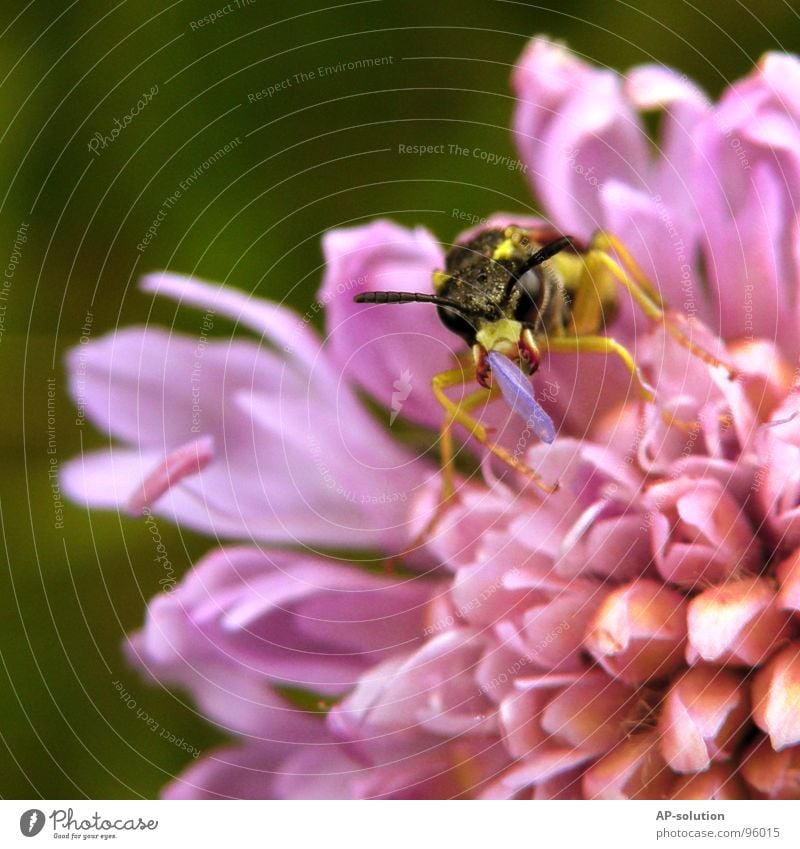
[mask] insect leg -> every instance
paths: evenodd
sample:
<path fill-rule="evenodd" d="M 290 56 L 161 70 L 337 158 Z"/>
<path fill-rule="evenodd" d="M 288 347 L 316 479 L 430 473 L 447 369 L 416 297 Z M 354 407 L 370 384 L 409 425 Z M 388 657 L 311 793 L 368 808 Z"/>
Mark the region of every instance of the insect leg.
<path fill-rule="evenodd" d="M 636 383 L 638 391 L 644 400 L 652 403 L 655 399 L 654 391 L 645 380 L 638 366 L 629 351 L 622 345 L 612 338 L 600 335 L 578 335 L 557 337 L 543 335 L 537 338 L 537 344 L 541 350 L 548 350 L 555 353 L 592 353 L 618 356 L 632 375 Z"/>
<path fill-rule="evenodd" d="M 456 403 L 448 397 L 444 390 L 453 386 L 462 385 L 475 376 L 474 366 L 454 369 L 434 376 L 432 383 L 433 393 L 448 415 L 442 428 L 450 431 L 455 423 L 461 424 L 472 436 L 509 467 L 531 479 L 537 487 L 548 493 L 556 491 L 559 485 L 547 483 L 535 472 L 504 448 L 490 441 L 486 428 L 470 415 L 469 411 L 494 397 L 495 390 L 481 389 Z M 444 464 L 445 458 L 445 451 L 449 451 L 448 468 L 452 457 L 452 436 L 448 433 L 442 444 Z M 451 494 L 453 489 L 452 471 L 448 474 L 443 466 L 443 473 L 451 475 L 445 478 L 445 484 Z M 448 493 L 443 488 L 443 496 Z"/>
<path fill-rule="evenodd" d="M 454 451 L 452 431 L 454 420 L 452 412 L 445 407 L 446 413 L 440 428 L 440 462 L 442 473 L 442 484 L 441 503 L 445 503 L 454 495 L 455 489 L 453 470 Z M 436 375 L 433 379 L 434 393 L 439 388 L 450 387 L 465 384 L 471 377 L 462 369 L 458 368 Z"/>
<path fill-rule="evenodd" d="M 660 297 L 646 276 L 630 254 L 617 238 L 601 231 L 594 236 L 589 250 L 586 256 L 586 261 L 590 271 L 606 271 L 621 285 L 628 290 L 645 315 L 655 321 L 663 322 L 666 328 L 676 341 L 696 356 L 711 366 L 721 366 L 727 371 L 730 379 L 734 379 L 737 373 L 733 367 L 723 362 L 703 347 L 692 341 L 678 325 L 681 318 L 681 314 L 665 310 Z M 610 251 L 615 252 L 622 262 L 622 266 L 612 258 Z"/>
<path fill-rule="evenodd" d="M 555 353 L 593 353 L 619 356 L 635 380 L 640 395 L 647 403 L 656 401 L 654 389 L 644 380 L 642 373 L 629 351 L 613 338 L 593 335 L 579 335 L 566 337 L 541 336 L 536 339 L 540 350 L 549 350 Z M 681 419 L 666 409 L 661 409 L 661 415 L 667 425 L 676 427 L 685 432 L 697 431 L 700 426 L 700 422 Z"/>
<path fill-rule="evenodd" d="M 492 391 L 483 387 L 461 399 L 458 406 L 443 393 L 443 389 L 463 385 L 474 378 L 475 372 L 474 364 L 470 360 L 461 362 L 463 366 L 435 375 L 432 382 L 437 398 L 445 409 L 445 415 L 440 430 L 440 459 L 442 478 L 442 487 L 438 502 L 429 519 L 421 531 L 411 543 L 412 548 L 419 546 L 431 535 L 441 519 L 450 501 L 455 496 L 454 466 L 453 468 L 454 452 L 452 431 L 455 420 L 453 411 L 457 406 L 463 413 L 477 406 L 491 397 Z M 446 399 L 446 403 L 442 402 L 441 397 Z"/>
<path fill-rule="evenodd" d="M 660 294 L 624 245 L 617 237 L 603 231 L 599 231 L 593 237 L 589 247 L 607 252 L 615 252 L 630 275 L 639 287 L 654 305 L 663 308 L 664 304 Z"/>
<path fill-rule="evenodd" d="M 466 384 L 474 378 L 475 373 L 473 364 L 469 363 L 457 368 L 435 375 L 432 380 L 432 386 L 435 396 L 446 412 L 440 430 L 440 457 L 443 479 L 441 502 L 446 502 L 453 496 L 455 489 L 453 474 L 453 461 L 454 455 L 452 430 L 460 409 L 462 413 L 479 405 L 481 400 L 488 400 L 491 391 L 483 388 L 462 399 L 457 403 L 453 401 L 444 393 L 445 389 Z M 487 432 L 476 421 L 470 431 L 480 430 L 485 440 Z M 468 400 L 473 403 L 467 405 Z"/>

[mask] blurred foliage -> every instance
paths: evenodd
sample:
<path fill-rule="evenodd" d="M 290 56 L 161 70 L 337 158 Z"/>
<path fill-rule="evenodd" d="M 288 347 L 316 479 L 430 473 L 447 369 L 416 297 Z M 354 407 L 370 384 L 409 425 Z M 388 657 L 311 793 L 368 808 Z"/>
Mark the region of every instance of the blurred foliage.
<path fill-rule="evenodd" d="M 184 697 L 144 682 L 127 667 L 121 648 L 124 634 L 141 623 L 146 602 L 159 588 L 152 539 L 142 521 L 65 506 L 62 528 L 57 527 L 49 469 L 105 439 L 88 426 L 78 428 L 65 385 L 63 354 L 87 330 L 93 339 L 120 324 L 159 322 L 198 332 L 200 315 L 140 294 L 135 281 L 145 271 L 165 267 L 218 280 L 308 310 L 320 279 L 319 235 L 330 228 L 384 216 L 427 225 L 445 242 L 466 226 L 452 211 L 479 218 L 499 209 L 530 210 L 533 204 L 522 174 L 468 157 L 399 155 L 398 144 L 457 144 L 511 157 L 509 72 L 530 34 L 549 33 L 596 62 L 621 69 L 650 60 L 679 67 L 716 95 L 768 49 L 789 49 L 800 37 L 798 17 L 787 2 L 605 2 L 533 3 L 454 0 L 427 3 L 368 0 L 335 6 L 244 0 L 158 4 L 88 0 L 63 6 L 39 2 L 5 5 L 0 12 L 3 108 L 0 260 L 10 257 L 19 224 L 28 223 L 28 236 L 6 300 L 0 354 L 7 398 L 0 433 L 4 455 L 0 495 L 3 544 L 0 700 L 0 794 L 4 797 L 151 797 L 191 756 L 152 731 L 137 708 L 192 746 L 203 749 L 218 740 Z M 163 524 L 159 528 L 173 564 L 181 572 L 214 542 Z M 90 140 L 110 133 L 155 85 L 158 92 L 105 149 L 89 150 Z M 164 203 L 205 160 L 236 138 L 240 142 L 195 180 L 167 210 Z M 145 250 L 136 249 L 163 208 L 163 220 Z M 346 63 L 381 58 L 380 65 L 347 69 Z M 49 434 L 47 386 L 56 388 Z M 227 7 L 215 22 L 196 22 Z M 321 76 L 318 67 L 346 65 Z M 273 95 L 251 96 L 280 84 Z"/>

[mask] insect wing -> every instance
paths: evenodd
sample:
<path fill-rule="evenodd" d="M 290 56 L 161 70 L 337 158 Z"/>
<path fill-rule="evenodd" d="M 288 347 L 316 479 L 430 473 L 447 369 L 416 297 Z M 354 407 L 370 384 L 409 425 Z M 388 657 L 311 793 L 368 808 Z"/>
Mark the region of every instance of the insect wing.
<path fill-rule="evenodd" d="M 537 402 L 533 393 L 533 388 L 527 376 L 507 357 L 491 350 L 487 356 L 494 377 L 506 402 L 516 414 L 520 416 L 542 441 L 549 444 L 554 441 L 556 433 L 553 421 Z"/>

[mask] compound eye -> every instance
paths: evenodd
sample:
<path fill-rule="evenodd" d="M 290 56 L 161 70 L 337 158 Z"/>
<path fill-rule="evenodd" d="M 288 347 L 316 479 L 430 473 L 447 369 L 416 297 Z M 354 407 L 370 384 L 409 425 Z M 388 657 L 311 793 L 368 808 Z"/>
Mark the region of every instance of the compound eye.
<path fill-rule="evenodd" d="M 543 283 L 540 270 L 536 268 L 529 270 L 522 275 L 516 283 L 516 288 L 522 293 L 515 310 L 515 318 L 524 323 L 529 323 L 534 321 L 538 314 L 543 290 Z"/>
<path fill-rule="evenodd" d="M 462 315 L 451 309 L 439 306 L 437 309 L 440 320 L 445 327 L 452 332 L 458 335 L 463 339 L 471 346 L 475 340 L 476 329 Z"/>

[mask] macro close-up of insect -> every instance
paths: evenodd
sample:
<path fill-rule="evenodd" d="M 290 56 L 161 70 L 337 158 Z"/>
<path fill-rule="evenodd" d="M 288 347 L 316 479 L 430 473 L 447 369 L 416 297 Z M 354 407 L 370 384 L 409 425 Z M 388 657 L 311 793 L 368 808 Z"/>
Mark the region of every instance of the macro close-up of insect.
<path fill-rule="evenodd" d="M 489 437 L 488 430 L 469 413 L 500 395 L 541 441 L 551 444 L 557 436 L 553 421 L 538 402 L 528 378 L 537 371 L 542 353 L 617 355 L 625 365 L 640 396 L 649 403 L 657 400 L 628 349 L 603 331 L 613 322 L 619 303 L 619 287 L 626 290 L 651 322 L 662 322 L 677 341 L 709 365 L 723 367 L 732 379 L 735 371 L 692 340 L 680 326 L 684 318 L 678 313 L 668 310 L 657 291 L 619 239 L 602 231 L 595 234 L 586 246 L 546 228 L 534 229 L 511 225 L 503 229 L 487 229 L 448 251 L 445 269 L 433 273 L 433 294 L 398 291 L 368 291 L 354 296 L 356 303 L 383 304 L 428 303 L 435 305 L 443 325 L 464 340 L 471 356 L 457 367 L 435 375 L 431 388 L 446 413 L 441 430 L 441 455 L 444 478 L 443 497 L 448 498 L 453 492 L 451 465 L 453 457 L 452 428 L 456 422 L 508 466 L 527 476 L 544 492 L 556 491 L 559 483 L 544 481 L 538 474 Z M 444 390 L 476 380 L 480 387 L 456 404 Z"/>
<path fill-rule="evenodd" d="M 226 803 L 270 801 L 270 837 L 340 849 L 405 846 L 423 834 L 459 849 L 511 848 L 533 821 L 538 840 L 623 849 L 690 834 L 691 820 L 710 837 L 791 837 L 800 802 L 800 17 L 793 3 L 521 3 L 505 0 L 277 4 L 251 1 L 8 3 L 0 37 L 6 62 L 0 349 L 5 387 L 2 523 L 6 609 L 1 625 L 0 813 L 7 806 L 3 846 L 27 845 L 28 837 L 106 839 L 132 821 L 155 849 L 183 835 L 242 843 L 261 826 L 263 807 Z M 409 811 L 389 823 L 383 807 L 348 809 L 351 803 L 392 799 Z"/>

